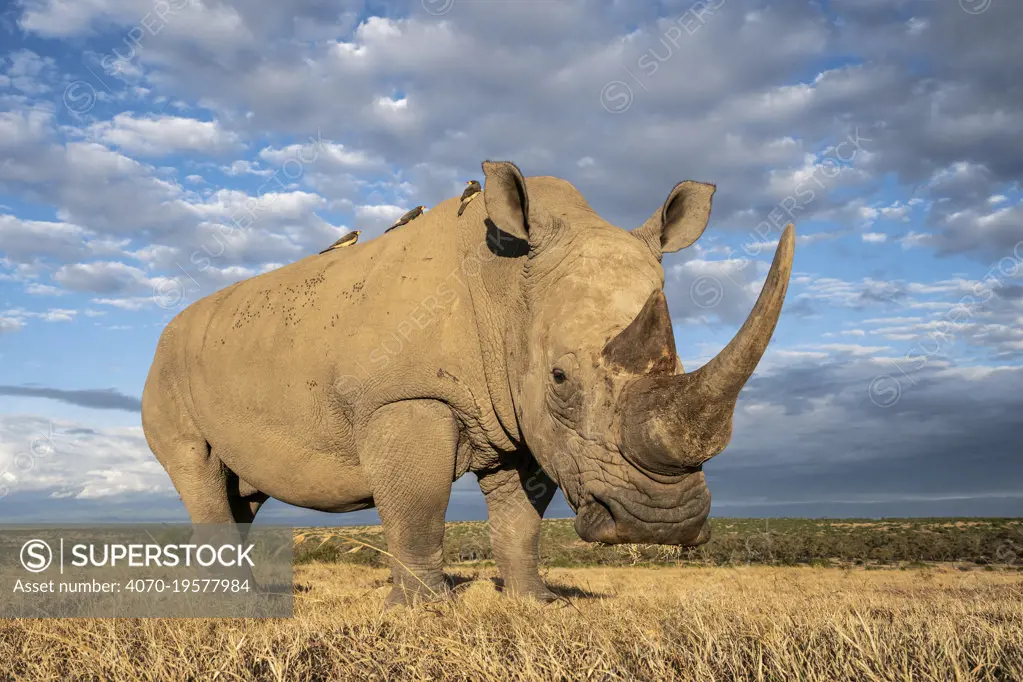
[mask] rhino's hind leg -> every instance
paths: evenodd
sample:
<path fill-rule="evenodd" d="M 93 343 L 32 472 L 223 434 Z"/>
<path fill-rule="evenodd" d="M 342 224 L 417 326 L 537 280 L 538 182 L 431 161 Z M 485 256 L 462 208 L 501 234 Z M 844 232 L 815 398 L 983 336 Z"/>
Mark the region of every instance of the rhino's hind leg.
<path fill-rule="evenodd" d="M 216 456 L 205 439 L 194 428 L 185 428 L 183 433 L 170 433 L 151 426 L 146 432 L 147 439 L 152 450 L 169 475 L 186 509 L 193 524 L 251 524 L 259 508 L 268 497 L 238 477 Z"/>
<path fill-rule="evenodd" d="M 161 448 L 157 455 L 169 474 L 194 526 L 190 542 L 201 545 L 244 544 L 256 512 L 267 497 L 240 481 L 211 451 L 205 440 L 190 442 L 183 442 L 169 449 Z M 231 578 L 256 583 L 250 569 L 244 566 L 205 573 L 200 568 L 200 574 L 221 578 Z"/>
<path fill-rule="evenodd" d="M 394 402 L 381 408 L 374 415 L 361 450 L 361 462 L 372 488 L 374 499 L 387 536 L 394 586 L 386 601 L 390 606 L 449 597 L 450 589 L 443 573 L 443 544 L 445 515 L 451 490 L 458 437 L 456 422 L 449 408 L 439 402 L 428 400 Z"/>
<path fill-rule="evenodd" d="M 186 509 L 193 524 L 218 524 L 251 523 L 254 513 L 249 503 L 238 494 L 239 485 L 237 479 L 211 451 L 205 440 L 179 442 L 170 448 L 164 447 L 154 451 L 167 471 Z"/>
<path fill-rule="evenodd" d="M 256 514 L 262 505 L 270 497 L 238 477 L 235 473 L 225 467 L 228 498 L 234 521 L 240 524 L 251 524 L 254 520 Z"/>

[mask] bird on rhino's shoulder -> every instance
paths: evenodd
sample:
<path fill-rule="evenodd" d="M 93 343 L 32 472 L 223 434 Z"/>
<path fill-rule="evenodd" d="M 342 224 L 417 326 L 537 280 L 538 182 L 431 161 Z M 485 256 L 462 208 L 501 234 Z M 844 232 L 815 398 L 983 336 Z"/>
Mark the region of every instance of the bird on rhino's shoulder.
<path fill-rule="evenodd" d="M 355 244 L 358 240 L 361 230 L 355 230 L 344 235 L 326 249 L 320 252 L 321 255 L 335 249 L 341 248 Z"/>
<path fill-rule="evenodd" d="M 476 180 L 471 180 L 466 182 L 467 187 L 463 192 L 460 198 L 460 203 L 457 215 L 461 216 L 465 209 L 474 198 L 479 195 L 482 190 L 480 183 Z"/>
<path fill-rule="evenodd" d="M 405 225 L 423 213 L 425 206 L 419 205 L 406 213 L 394 224 L 385 231 L 385 233 L 404 225 Z"/>

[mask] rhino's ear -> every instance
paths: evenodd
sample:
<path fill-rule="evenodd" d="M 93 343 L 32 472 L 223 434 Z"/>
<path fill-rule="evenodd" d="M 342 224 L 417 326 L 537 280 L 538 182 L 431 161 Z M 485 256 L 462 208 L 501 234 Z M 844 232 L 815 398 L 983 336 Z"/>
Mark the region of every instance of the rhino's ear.
<path fill-rule="evenodd" d="M 656 253 L 666 253 L 675 252 L 692 244 L 701 236 L 707 225 L 711 210 L 712 197 L 716 189 L 715 185 L 693 181 L 685 181 L 676 185 L 661 208 L 650 217 L 644 225 L 632 231 L 635 236 L 647 242 Z"/>
<path fill-rule="evenodd" d="M 483 161 L 482 168 L 486 178 L 483 195 L 487 212 L 490 218 L 502 231 L 524 240 L 529 240 L 529 201 L 524 178 L 516 165 L 505 161 Z"/>

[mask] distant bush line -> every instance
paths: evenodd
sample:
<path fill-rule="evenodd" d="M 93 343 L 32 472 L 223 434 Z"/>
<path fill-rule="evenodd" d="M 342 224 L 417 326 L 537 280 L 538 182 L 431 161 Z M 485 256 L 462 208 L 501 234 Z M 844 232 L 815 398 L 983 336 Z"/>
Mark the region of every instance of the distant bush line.
<path fill-rule="evenodd" d="M 708 544 L 692 549 L 653 545 L 597 545 L 580 541 L 569 518 L 544 520 L 540 548 L 542 565 L 553 567 L 653 565 L 683 565 L 724 566 L 750 564 L 775 565 L 858 565 L 874 566 L 954 562 L 975 566 L 1023 568 L 1023 519 L 969 518 L 869 519 L 757 519 L 711 518 L 712 538 Z M 341 562 L 375 566 L 386 566 L 386 541 L 381 527 L 311 528 L 296 532 L 296 562 Z M 457 522 L 448 524 L 445 540 L 445 559 L 448 564 L 492 561 L 488 524 L 484 522 Z"/>

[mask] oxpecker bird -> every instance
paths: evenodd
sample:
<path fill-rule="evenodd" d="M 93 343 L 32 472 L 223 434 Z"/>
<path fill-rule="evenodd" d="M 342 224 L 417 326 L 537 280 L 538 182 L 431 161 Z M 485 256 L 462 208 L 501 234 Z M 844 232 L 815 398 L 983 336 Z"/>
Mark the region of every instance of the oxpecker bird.
<path fill-rule="evenodd" d="M 329 247 L 326 249 L 320 252 L 320 254 L 326 253 L 331 250 L 348 246 L 353 245 L 357 242 L 361 232 L 359 229 L 346 234 L 340 238 Z"/>
<path fill-rule="evenodd" d="M 477 195 L 479 195 L 482 190 L 480 183 L 476 180 L 471 180 L 466 183 L 467 187 L 462 194 L 460 200 L 460 204 L 457 215 L 461 216 L 465 209 Z"/>
<path fill-rule="evenodd" d="M 402 216 L 395 224 L 388 228 L 385 232 L 389 232 L 389 231 L 406 224 L 422 214 L 425 206 L 419 205 Z"/>

